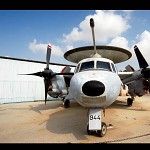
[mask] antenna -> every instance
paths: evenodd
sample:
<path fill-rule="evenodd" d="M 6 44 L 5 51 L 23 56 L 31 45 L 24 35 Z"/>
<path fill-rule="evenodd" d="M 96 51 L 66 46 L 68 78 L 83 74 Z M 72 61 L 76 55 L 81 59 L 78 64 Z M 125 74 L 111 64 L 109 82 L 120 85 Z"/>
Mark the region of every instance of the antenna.
<path fill-rule="evenodd" d="M 100 57 L 102 56 L 98 54 L 96 49 L 95 40 L 94 27 L 94 19 L 92 17 L 90 20 L 90 24 L 92 31 L 93 42 L 95 54 L 91 56 L 94 57 Z"/>

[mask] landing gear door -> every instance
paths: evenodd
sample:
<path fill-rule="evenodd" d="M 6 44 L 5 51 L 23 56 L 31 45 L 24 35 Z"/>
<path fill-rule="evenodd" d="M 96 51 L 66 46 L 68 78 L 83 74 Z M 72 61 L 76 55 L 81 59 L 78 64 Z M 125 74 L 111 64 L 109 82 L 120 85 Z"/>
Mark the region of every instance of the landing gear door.
<path fill-rule="evenodd" d="M 89 130 L 101 130 L 101 109 L 97 108 L 90 108 L 89 111 Z"/>

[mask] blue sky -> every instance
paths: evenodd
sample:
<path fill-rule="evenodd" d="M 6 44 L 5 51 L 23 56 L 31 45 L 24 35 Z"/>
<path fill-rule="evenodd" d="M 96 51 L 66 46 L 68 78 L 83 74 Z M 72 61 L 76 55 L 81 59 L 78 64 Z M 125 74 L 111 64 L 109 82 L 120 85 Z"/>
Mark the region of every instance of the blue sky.
<path fill-rule="evenodd" d="M 133 50 L 133 46 L 136 44 L 137 45 L 147 61 L 149 65 L 150 63 L 150 10 L 84 10 L 0 10 L 0 56 L 8 56 L 18 58 L 22 58 L 43 61 L 45 61 L 46 57 L 46 50 L 47 44 L 52 45 L 52 53 L 50 61 L 54 63 L 73 64 L 63 58 L 63 54 L 69 49 L 76 48 L 82 46 L 92 45 L 92 38 L 91 29 L 89 23 L 89 18 L 93 17 L 95 24 L 95 33 L 96 45 L 109 45 L 121 47 L 127 49 L 132 52 L 132 58 L 125 62 L 117 64 L 118 70 L 124 70 L 124 67 L 129 64 L 135 68 L 135 69 L 139 69 L 138 63 Z"/>

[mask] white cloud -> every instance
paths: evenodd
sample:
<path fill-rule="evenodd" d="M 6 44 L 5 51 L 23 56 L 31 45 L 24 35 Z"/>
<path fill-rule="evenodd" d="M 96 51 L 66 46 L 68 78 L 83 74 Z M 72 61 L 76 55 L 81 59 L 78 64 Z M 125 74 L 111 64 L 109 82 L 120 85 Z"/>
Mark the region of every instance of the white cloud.
<path fill-rule="evenodd" d="M 31 41 L 29 44 L 29 48 L 32 52 L 37 53 L 38 52 L 42 52 L 46 54 L 47 48 L 47 46 L 48 44 L 52 46 L 52 53 L 51 51 L 52 55 L 58 56 L 62 56 L 63 54 L 63 53 L 60 47 L 58 46 L 53 45 L 49 43 L 46 44 L 40 43 L 39 44 L 35 38 L 32 43 Z"/>
<path fill-rule="evenodd" d="M 73 45 L 66 45 L 67 50 L 70 50 L 74 48 Z"/>
<path fill-rule="evenodd" d="M 150 66 L 150 32 L 146 30 L 142 33 L 142 34 L 137 36 L 139 41 L 140 42 L 138 42 L 134 45 L 137 45 L 142 54 Z"/>
<path fill-rule="evenodd" d="M 128 46 L 128 42 L 126 38 L 124 37 L 117 37 L 113 39 L 108 45 L 113 46 L 121 47 L 128 50 L 130 49 Z"/>
<path fill-rule="evenodd" d="M 95 33 L 95 38 L 96 42 L 102 42 L 106 43 L 110 38 L 115 38 L 113 37 L 119 36 L 129 28 L 131 26 L 128 24 L 128 20 L 127 18 L 122 16 L 115 13 L 117 11 L 107 11 L 97 10 L 95 14 L 94 15 L 90 15 L 86 17 L 85 18 L 79 25 L 79 27 L 74 27 L 72 31 L 68 34 L 64 34 L 64 41 L 70 44 L 71 44 L 74 42 L 76 42 L 83 41 L 92 43 L 92 36 L 91 29 L 89 21 L 90 21 L 90 17 L 94 19 L 95 27 L 94 29 Z"/>
<path fill-rule="evenodd" d="M 132 52 L 132 56 L 129 60 L 124 63 L 121 63 L 117 66 L 123 66 L 123 65 L 125 66 L 129 64 L 135 69 L 139 69 L 139 66 L 138 61 L 135 54 L 134 50 L 134 46 L 137 45 L 140 51 L 145 59 L 150 66 L 150 43 L 149 45 L 150 37 L 150 32 L 146 30 L 142 33 L 137 35 L 136 37 L 136 41 L 137 41 L 139 42 L 134 42 L 135 44 L 131 47 L 130 51 Z"/>

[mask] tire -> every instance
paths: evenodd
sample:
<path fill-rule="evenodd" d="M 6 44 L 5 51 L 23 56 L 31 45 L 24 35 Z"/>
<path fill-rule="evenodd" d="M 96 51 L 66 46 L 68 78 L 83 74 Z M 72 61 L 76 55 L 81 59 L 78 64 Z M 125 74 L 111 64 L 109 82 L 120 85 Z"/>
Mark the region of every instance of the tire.
<path fill-rule="evenodd" d="M 88 135 L 92 135 L 92 133 L 89 129 L 89 123 L 87 123 L 87 131 Z"/>
<path fill-rule="evenodd" d="M 107 131 L 107 127 L 105 123 L 103 121 L 101 124 L 101 130 L 97 130 L 97 135 L 101 137 L 105 136 L 105 135 Z"/>
<path fill-rule="evenodd" d="M 128 98 L 127 101 L 127 106 L 132 106 L 133 100 L 132 98 Z"/>
<path fill-rule="evenodd" d="M 93 130 L 89 130 L 89 123 L 87 123 L 87 131 L 88 135 L 94 135 L 96 132 Z"/>
<path fill-rule="evenodd" d="M 64 106 L 65 108 L 69 108 L 70 106 L 70 102 L 67 98 L 65 101 L 64 99 Z"/>

